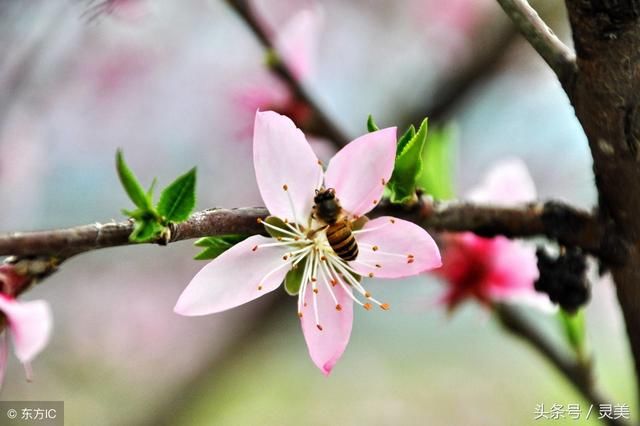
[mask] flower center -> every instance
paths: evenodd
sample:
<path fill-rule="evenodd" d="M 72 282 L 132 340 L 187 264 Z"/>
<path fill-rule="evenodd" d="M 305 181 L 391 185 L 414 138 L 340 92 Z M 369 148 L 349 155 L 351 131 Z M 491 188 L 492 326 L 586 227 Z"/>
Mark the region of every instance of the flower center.
<path fill-rule="evenodd" d="M 366 310 L 370 310 L 374 304 L 385 310 L 389 310 L 389 304 L 381 302 L 374 298 L 361 284 L 362 276 L 351 267 L 350 263 L 363 263 L 356 260 L 348 262 L 338 256 L 327 239 L 327 226 L 308 215 L 306 227 L 298 223 L 299 219 L 294 208 L 294 203 L 289 197 L 289 202 L 295 223 L 291 223 L 286 220 L 278 220 L 278 224 L 261 221 L 270 234 L 275 236 L 276 242 L 255 246 L 254 250 L 264 247 L 284 246 L 290 249 L 282 258 L 286 262 L 267 274 L 263 281 L 273 273 L 289 265 L 292 269 L 303 268 L 298 296 L 298 316 L 303 317 L 303 308 L 307 306 L 306 298 L 310 291 L 314 318 L 318 330 L 323 331 L 318 305 L 318 295 L 322 292 L 327 292 L 333 301 L 337 312 L 342 311 L 342 307 L 338 300 L 337 292 L 342 291 L 348 295 L 355 303 L 361 306 Z M 283 190 L 289 194 L 287 185 L 283 185 Z M 368 277 L 373 277 L 374 273 L 370 273 Z M 379 269 L 382 265 L 374 265 Z"/>

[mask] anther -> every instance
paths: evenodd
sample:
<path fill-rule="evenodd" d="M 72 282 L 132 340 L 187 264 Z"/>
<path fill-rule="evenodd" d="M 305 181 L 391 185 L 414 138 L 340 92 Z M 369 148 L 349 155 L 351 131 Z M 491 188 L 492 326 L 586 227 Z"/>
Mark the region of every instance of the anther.
<path fill-rule="evenodd" d="M 379 250 L 379 247 L 376 245 L 375 244 L 372 248 L 373 251 L 375 251 Z"/>
<path fill-rule="evenodd" d="M 369 303 L 365 303 L 364 305 L 363 303 L 363 308 L 368 311 L 371 310 L 372 305 Z"/>
<path fill-rule="evenodd" d="M 380 305 L 380 307 L 381 309 L 386 311 L 389 310 L 390 307 L 388 303 L 384 303 Z"/>
<path fill-rule="evenodd" d="M 311 277 L 311 281 L 314 282 L 318 281 L 317 280 L 317 278 L 315 277 Z"/>
<path fill-rule="evenodd" d="M 286 261 L 288 259 L 288 255 L 284 255 L 282 258 L 284 258 L 282 259 Z"/>
<path fill-rule="evenodd" d="M 373 202 L 373 203 L 375 206 L 378 202 L 378 200 L 374 199 Z"/>
<path fill-rule="evenodd" d="M 284 191 L 288 191 L 288 185 L 284 184 L 282 188 L 283 188 Z"/>
<path fill-rule="evenodd" d="M 364 295 L 366 298 L 370 298 L 371 296 L 372 295 L 368 292 L 365 292 Z"/>
<path fill-rule="evenodd" d="M 323 328 L 320 324 L 317 324 L 316 326 L 320 332 L 321 330 L 322 332 Z"/>
<path fill-rule="evenodd" d="M 335 287 L 338 283 L 337 282 L 335 279 L 331 279 L 331 285 Z"/>
<path fill-rule="evenodd" d="M 375 267 L 378 268 L 382 268 L 382 265 L 378 264 L 375 264 Z"/>
<path fill-rule="evenodd" d="M 257 222 L 258 224 L 262 224 L 263 223 L 263 219 L 261 218 L 257 218 Z"/>
<path fill-rule="evenodd" d="M 381 182 L 383 186 L 386 185 L 386 182 L 384 178 L 381 178 Z"/>
<path fill-rule="evenodd" d="M 326 261 L 327 260 L 326 256 L 321 256 L 320 259 L 322 261 Z"/>
<path fill-rule="evenodd" d="M 337 312 L 338 311 L 341 311 L 342 309 L 341 305 L 339 304 L 337 304 L 335 308 Z"/>
<path fill-rule="evenodd" d="M 414 262 L 414 258 L 408 258 L 407 263 L 410 264 Z"/>
<path fill-rule="evenodd" d="M 283 238 L 279 236 L 275 238 L 278 240 L 276 241 L 282 241 L 283 239 Z"/>
<path fill-rule="evenodd" d="M 395 224 L 395 219 L 391 218 L 390 217 L 390 222 L 393 224 Z"/>
<path fill-rule="evenodd" d="M 252 249 L 253 253 L 254 252 L 258 249 L 258 247 L 256 244 Z"/>
<path fill-rule="evenodd" d="M 318 288 L 314 288 L 316 289 L 313 289 L 313 292 L 316 294 L 318 294 L 319 291 Z"/>
<path fill-rule="evenodd" d="M 373 278 L 374 276 L 373 272 L 370 272 L 368 275 L 369 278 Z"/>
<path fill-rule="evenodd" d="M 263 286 L 261 285 L 260 286 L 259 284 L 258 289 L 260 292 L 263 288 Z"/>
<path fill-rule="evenodd" d="M 303 313 L 302 312 L 298 312 L 298 317 L 301 318 L 303 317 Z"/>
<path fill-rule="evenodd" d="M 318 159 L 317 164 L 321 166 L 323 165 L 323 162 L 320 160 L 319 161 Z"/>

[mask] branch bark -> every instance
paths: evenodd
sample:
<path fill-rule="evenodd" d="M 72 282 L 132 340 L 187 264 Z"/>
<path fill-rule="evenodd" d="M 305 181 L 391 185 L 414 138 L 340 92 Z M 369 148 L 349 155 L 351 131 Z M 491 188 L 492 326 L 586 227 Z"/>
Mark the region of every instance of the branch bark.
<path fill-rule="evenodd" d="M 576 246 L 596 255 L 610 256 L 609 246 L 603 246 L 605 231 L 595 217 L 590 214 L 556 202 L 526 204 L 516 207 L 502 207 L 490 205 L 479 205 L 466 202 L 437 202 L 424 196 L 414 207 L 403 207 L 382 203 L 370 213 L 372 217 L 391 215 L 411 221 L 434 231 L 471 231 L 486 237 L 501 235 L 509 237 L 522 237 L 545 236 L 564 245 Z M 132 221 L 101 223 L 56 230 L 0 234 L 0 256 L 49 256 L 65 258 L 87 251 L 132 244 L 128 239 L 135 225 Z M 264 234 L 264 227 L 257 222 L 268 215 L 268 211 L 261 207 L 229 209 L 214 208 L 195 213 L 185 222 L 172 226 L 170 237 L 166 240 L 159 240 L 154 243 L 163 244 L 208 236 L 227 234 Z"/>
<path fill-rule="evenodd" d="M 540 17 L 536 11 L 531 7 L 527 0 L 497 0 L 500 5 L 522 34 L 551 68 L 555 73 L 560 81 L 563 85 L 568 84 L 572 79 L 577 70 L 576 65 L 575 53 L 561 41 Z"/>

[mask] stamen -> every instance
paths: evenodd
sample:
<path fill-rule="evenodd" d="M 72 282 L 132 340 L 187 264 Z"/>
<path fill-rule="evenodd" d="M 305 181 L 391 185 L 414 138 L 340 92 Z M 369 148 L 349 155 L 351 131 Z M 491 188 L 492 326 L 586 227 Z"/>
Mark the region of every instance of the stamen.
<path fill-rule="evenodd" d="M 336 306 L 336 310 L 340 311 L 342 309 L 338 301 L 328 280 L 330 276 L 327 265 L 324 263 L 320 263 L 319 274 L 320 279 L 325 285 L 334 302 Z M 340 307 L 340 309 L 337 308 Z"/>
<path fill-rule="evenodd" d="M 288 185 L 286 184 L 282 186 L 287 195 L 287 197 L 289 204 L 293 217 L 293 219 L 296 225 L 296 228 L 297 232 L 301 233 L 301 231 L 298 227 L 299 220 L 298 219 L 292 198 L 290 193 L 288 190 Z M 285 223 L 287 223 L 286 220 Z"/>
<path fill-rule="evenodd" d="M 298 312 L 302 312 L 303 306 L 306 307 L 306 303 L 304 303 L 304 299 L 306 294 L 307 284 L 308 279 L 311 272 L 311 264 L 314 254 L 311 250 L 311 259 L 305 263 L 305 267 L 304 268 L 301 282 L 301 286 L 298 297 Z"/>
<path fill-rule="evenodd" d="M 289 236 L 295 239 L 300 237 L 301 233 L 298 233 L 298 231 L 294 229 L 295 233 L 290 232 L 285 229 L 277 227 L 265 221 L 263 221 L 259 222 L 266 227 L 275 231 L 280 232 Z"/>
<path fill-rule="evenodd" d="M 353 234 L 360 234 L 368 232 L 376 231 L 385 227 L 395 222 L 386 222 L 381 225 L 371 228 L 365 228 L 357 230 L 352 231 Z"/>
<path fill-rule="evenodd" d="M 255 245 L 252 249 L 253 253 L 254 252 L 258 249 L 258 245 Z"/>
<path fill-rule="evenodd" d="M 343 288 L 343 289 L 349 296 L 353 301 L 363 307 L 363 303 L 357 299 L 347 285 L 342 280 L 339 275 L 333 267 L 334 266 L 330 263 L 329 262 L 327 266 L 330 271 L 332 279 Z"/>
<path fill-rule="evenodd" d="M 290 263 L 283 263 L 269 272 L 259 281 L 258 289 L 260 292 L 263 288 L 263 285 L 262 285 L 265 281 L 267 279 L 273 274 L 279 270 L 286 266 L 289 266 Z"/>
<path fill-rule="evenodd" d="M 380 307 L 381 309 L 386 311 L 389 310 L 390 307 L 388 303 L 384 303 L 380 305 Z"/>
<path fill-rule="evenodd" d="M 342 276 L 359 292 L 369 300 L 382 307 L 383 303 L 382 303 L 371 296 L 371 294 L 365 290 L 359 282 L 350 274 L 345 271 L 345 265 L 334 260 L 333 265 L 334 267 L 342 272 Z"/>
<path fill-rule="evenodd" d="M 362 306 L 368 311 L 370 311 L 372 307 L 373 306 L 369 303 L 366 303 Z"/>

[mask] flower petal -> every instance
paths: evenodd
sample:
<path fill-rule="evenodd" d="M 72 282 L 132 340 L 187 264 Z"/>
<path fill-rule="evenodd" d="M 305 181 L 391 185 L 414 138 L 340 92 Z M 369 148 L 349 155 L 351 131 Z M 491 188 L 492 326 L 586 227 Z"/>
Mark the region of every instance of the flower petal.
<path fill-rule="evenodd" d="M 525 163 L 520 159 L 515 157 L 498 161 L 488 172 L 479 186 L 471 190 L 465 198 L 478 202 L 490 202 L 504 204 L 506 205 L 532 201 L 536 199 L 536 191 L 534 182 L 529 173 Z"/>
<path fill-rule="evenodd" d="M 21 362 L 26 363 L 32 360 L 46 345 L 50 336 L 52 325 L 52 318 L 49 306 L 47 302 L 41 300 L 24 302 L 20 302 L 0 294 L 0 309 L 7 317 L 9 328 L 14 345 L 16 355 Z"/>
<path fill-rule="evenodd" d="M 288 249 L 284 247 L 259 247 L 253 251 L 259 244 L 271 243 L 276 240 L 261 236 L 252 236 L 234 246 L 212 261 L 199 271 L 180 296 L 174 309 L 176 313 L 188 316 L 206 315 L 230 309 L 248 302 L 276 289 L 282 282 L 289 268 L 290 262 L 282 259 Z"/>
<path fill-rule="evenodd" d="M 314 192 L 322 181 L 322 169 L 316 156 L 302 133 L 289 118 L 271 111 L 266 112 L 257 112 L 254 127 L 254 164 L 258 186 L 264 202 L 271 215 L 300 223 L 305 222 L 311 213 L 313 202 Z M 295 218 L 292 209 L 295 209 Z"/>
<path fill-rule="evenodd" d="M 313 292 L 309 286 L 304 296 L 306 305 L 302 311 L 301 325 L 311 358 L 317 367 L 322 371 L 325 376 L 329 375 L 333 367 L 342 355 L 349 341 L 353 320 L 353 300 L 340 285 L 332 288 L 341 310 L 337 311 L 335 302 L 324 285 L 320 285 L 317 294 L 318 315 L 322 331 L 317 326 L 314 311 Z"/>
<path fill-rule="evenodd" d="M 354 140 L 339 151 L 330 161 L 325 176 L 325 187 L 334 188 L 342 207 L 348 212 L 357 216 L 364 215 L 374 207 L 381 199 L 385 184 L 389 181 L 394 167 L 396 148 L 396 128 L 392 127 L 366 134 Z"/>
<path fill-rule="evenodd" d="M 302 80 L 306 78 L 312 73 L 315 68 L 316 58 L 318 49 L 319 33 L 322 20 L 322 14 L 319 6 L 314 8 L 302 10 L 294 15 L 277 34 L 274 44 L 277 50 L 280 54 L 297 79 Z"/>
<path fill-rule="evenodd" d="M 355 231 L 356 240 L 359 248 L 359 254 L 355 261 L 350 262 L 351 267 L 362 276 L 373 276 L 383 278 L 396 278 L 414 275 L 441 266 L 441 259 L 439 250 L 433 238 L 422 228 L 417 225 L 407 221 L 390 217 L 381 217 L 370 221 L 359 231 Z"/>

